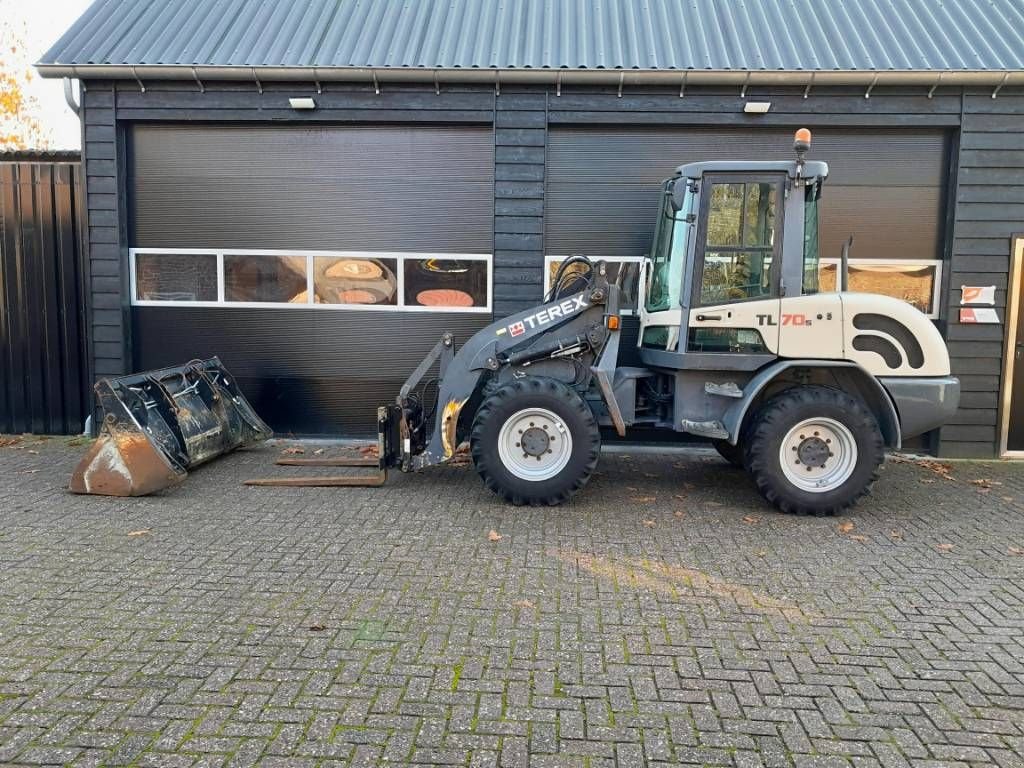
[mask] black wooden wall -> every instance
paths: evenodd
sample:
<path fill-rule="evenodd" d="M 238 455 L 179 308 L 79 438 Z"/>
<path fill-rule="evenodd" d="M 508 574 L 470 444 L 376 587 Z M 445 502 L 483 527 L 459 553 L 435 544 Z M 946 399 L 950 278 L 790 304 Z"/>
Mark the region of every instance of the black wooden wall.
<path fill-rule="evenodd" d="M 9 162 L 0 157 L 0 433 L 73 434 L 82 432 L 86 408 L 84 278 L 83 271 L 80 163 L 46 160 Z"/>
<path fill-rule="evenodd" d="M 438 123 L 491 122 L 495 139 L 495 312 L 503 315 L 538 301 L 543 282 L 545 165 L 548 126 L 717 126 L 944 128 L 952 131 L 954 148 L 949 179 L 944 255 L 946 299 L 940 326 L 949 339 L 954 371 L 964 381 L 964 404 L 953 422 L 942 430 L 938 451 L 949 456 L 992 456 L 996 450 L 1003 325 L 961 327 L 956 320 L 960 284 L 996 284 L 1000 286 L 998 311 L 1003 317 L 1011 234 L 1024 228 L 1024 146 L 1019 129 L 1024 108 L 1024 89 L 1006 87 L 993 100 L 990 90 L 944 87 L 929 95 L 927 87 L 875 88 L 867 99 L 862 88 L 814 88 L 805 99 L 803 88 L 749 88 L 746 99 L 772 102 L 771 112 L 760 117 L 743 114 L 739 89 L 689 88 L 683 97 L 675 90 L 603 89 L 524 87 L 444 87 L 385 84 L 379 94 L 369 85 L 326 84 L 318 95 L 313 84 L 206 83 L 202 91 L 195 82 L 148 82 L 144 93 L 134 81 L 89 81 L 84 95 L 88 207 L 90 215 L 92 322 L 94 334 L 91 351 L 97 375 L 124 372 L 132 359 L 125 272 L 127 245 L 124 208 L 124 125 L 131 121 L 213 122 Z M 319 109 L 303 114 L 287 108 L 288 96 L 315 95 Z"/>

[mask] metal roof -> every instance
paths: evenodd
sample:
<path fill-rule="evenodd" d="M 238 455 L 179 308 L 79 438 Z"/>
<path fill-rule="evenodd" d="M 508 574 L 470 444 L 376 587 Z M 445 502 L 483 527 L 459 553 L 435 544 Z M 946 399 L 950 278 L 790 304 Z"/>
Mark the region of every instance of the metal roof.
<path fill-rule="evenodd" d="M 326 79 L 343 76 L 344 71 L 381 74 L 443 72 L 451 79 L 473 79 L 470 73 L 538 73 L 671 74 L 801 73 L 883 75 L 946 73 L 954 77 L 971 73 L 988 83 L 995 74 L 1024 71 L 1024 4 L 1019 0 L 599 0 L 207 0 L 96 0 L 36 65 L 44 76 L 123 76 L 129 67 L 146 76 L 177 76 L 192 69 L 272 71 L 280 77 L 307 75 L 315 68 Z"/>

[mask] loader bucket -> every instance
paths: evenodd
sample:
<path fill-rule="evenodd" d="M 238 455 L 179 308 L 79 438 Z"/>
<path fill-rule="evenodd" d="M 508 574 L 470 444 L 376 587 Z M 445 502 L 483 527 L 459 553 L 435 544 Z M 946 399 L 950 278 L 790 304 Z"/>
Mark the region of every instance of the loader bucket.
<path fill-rule="evenodd" d="M 272 434 L 270 428 L 260 419 L 216 357 L 206 361 L 194 361 L 182 366 L 102 380 L 94 387 L 104 414 L 99 437 L 73 473 L 69 489 L 76 493 L 116 496 L 139 496 L 149 494 L 183 481 L 189 469 L 235 449 L 268 439 Z"/>

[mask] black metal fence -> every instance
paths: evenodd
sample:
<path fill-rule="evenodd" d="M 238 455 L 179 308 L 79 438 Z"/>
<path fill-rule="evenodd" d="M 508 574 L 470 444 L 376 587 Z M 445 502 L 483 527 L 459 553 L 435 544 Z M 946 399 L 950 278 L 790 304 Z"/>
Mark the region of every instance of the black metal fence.
<path fill-rule="evenodd" d="M 83 230 L 85 225 L 81 171 L 76 155 L 0 155 L 0 433 L 71 434 L 81 432 L 87 415 L 85 341 Z"/>

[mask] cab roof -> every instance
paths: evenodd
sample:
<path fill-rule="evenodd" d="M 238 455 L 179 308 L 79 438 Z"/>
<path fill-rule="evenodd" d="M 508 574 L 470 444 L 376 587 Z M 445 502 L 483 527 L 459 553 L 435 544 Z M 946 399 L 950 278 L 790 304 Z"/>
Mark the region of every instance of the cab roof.
<path fill-rule="evenodd" d="M 786 172 L 791 178 L 796 178 L 798 165 L 796 160 L 784 161 L 760 161 L 725 160 L 721 161 L 706 161 L 690 163 L 678 166 L 675 172 L 676 178 L 681 177 L 698 179 L 708 173 L 727 173 L 732 172 L 755 173 L 771 173 Z M 825 178 L 828 174 L 828 164 L 822 161 L 806 161 L 801 174 L 803 178 Z"/>

